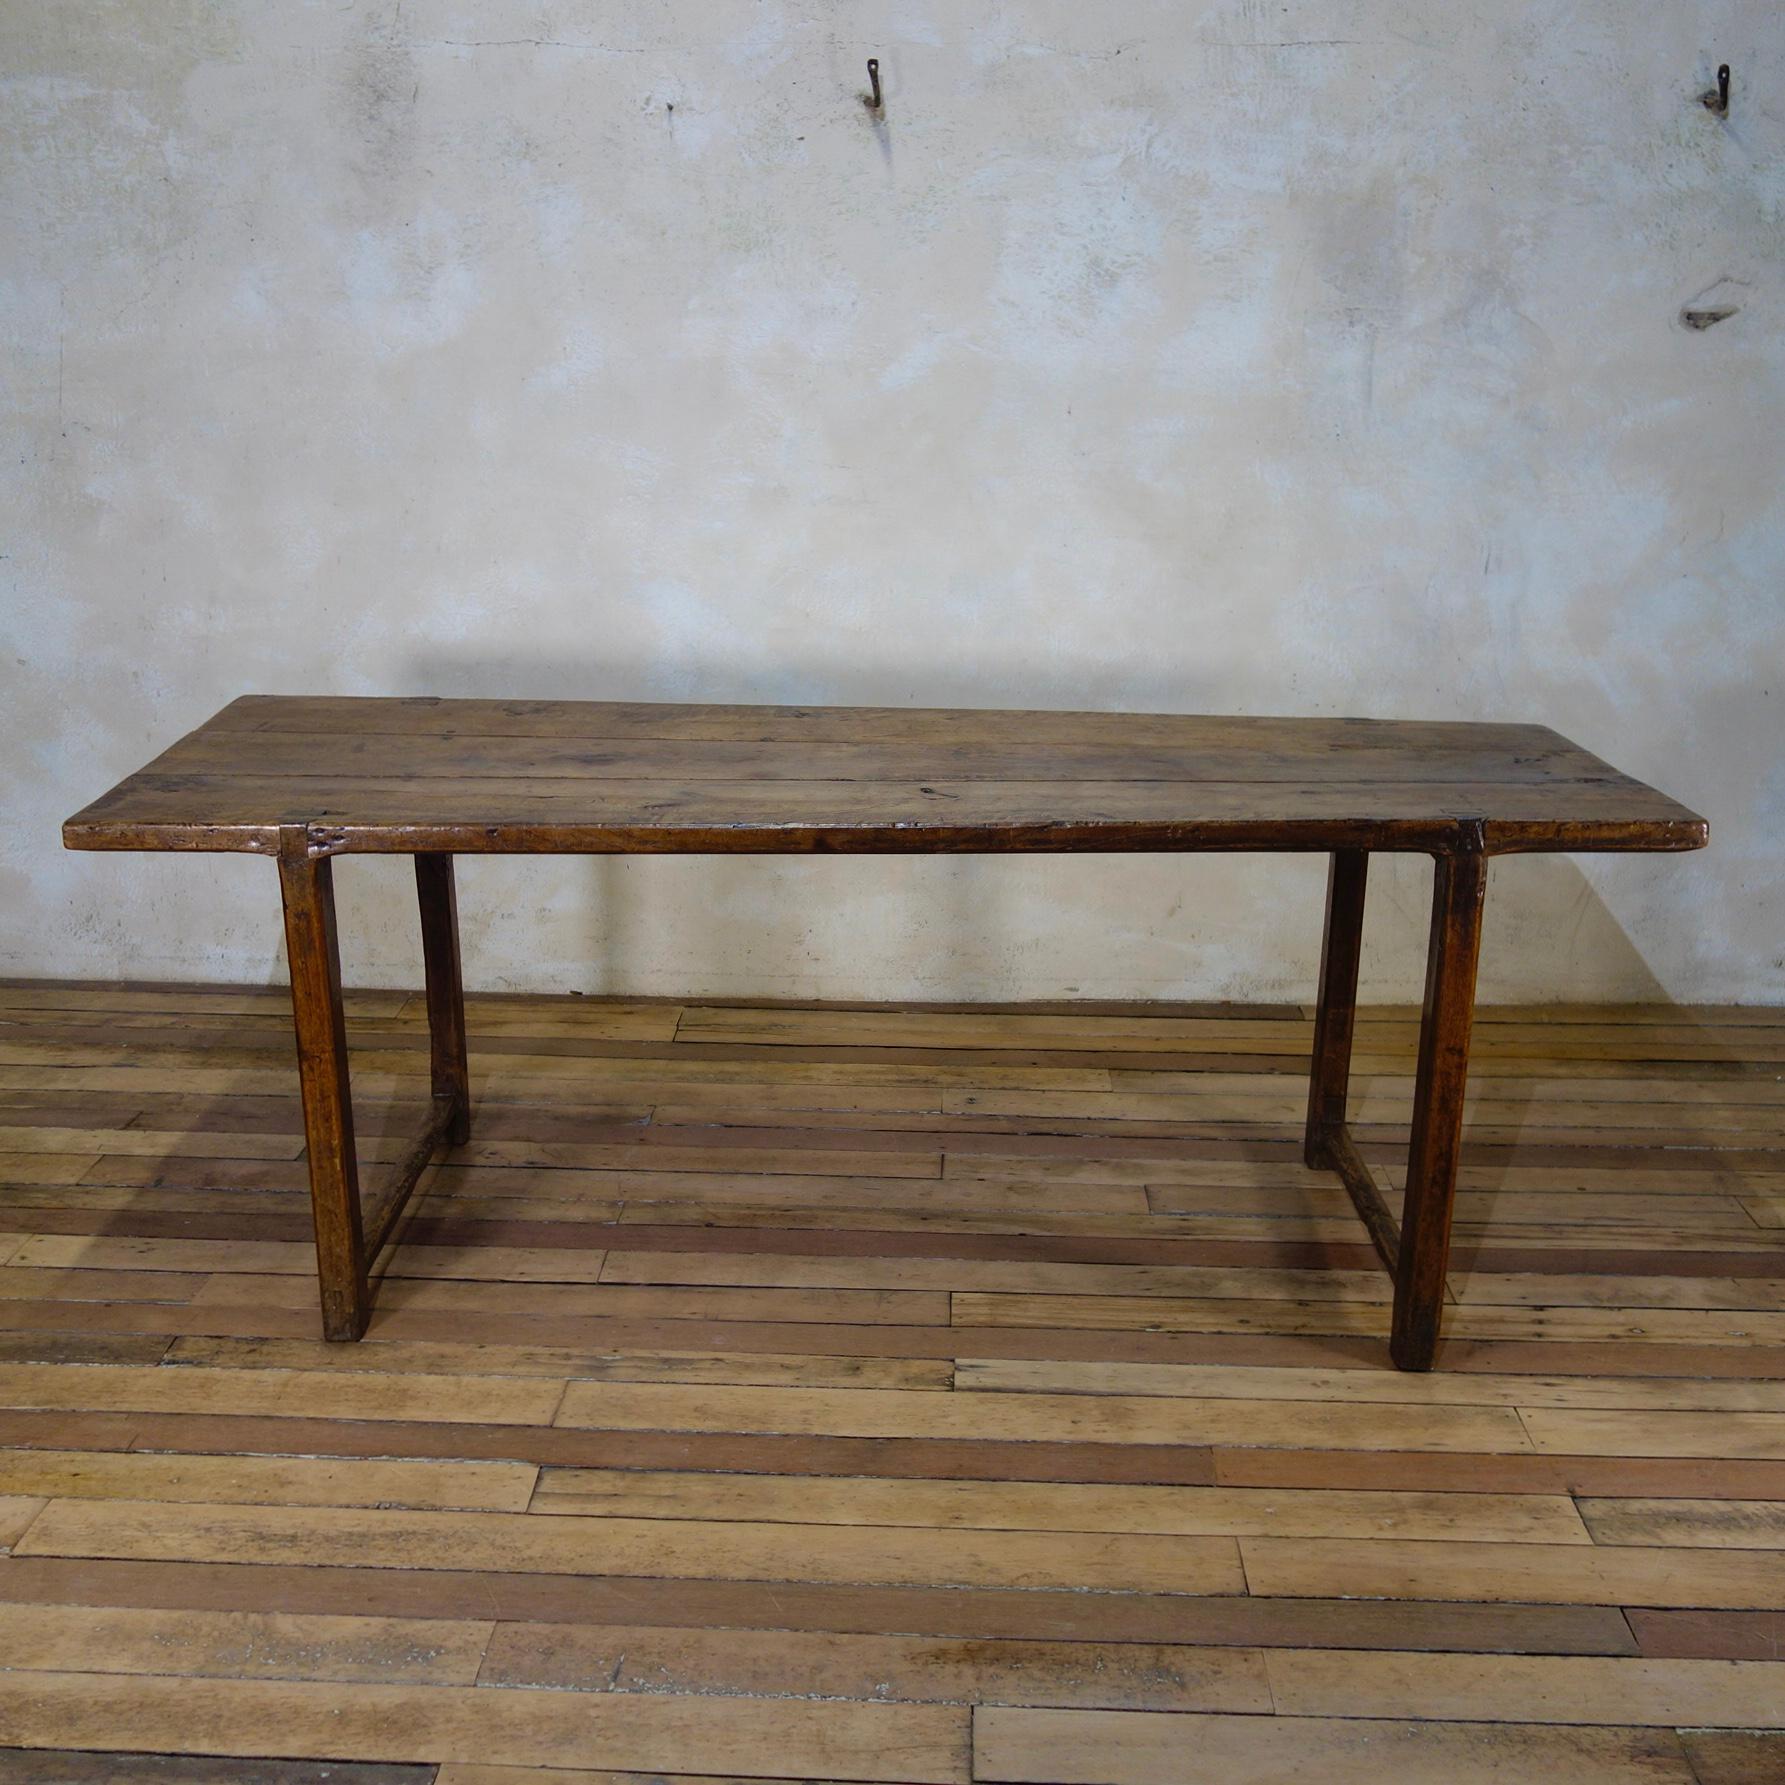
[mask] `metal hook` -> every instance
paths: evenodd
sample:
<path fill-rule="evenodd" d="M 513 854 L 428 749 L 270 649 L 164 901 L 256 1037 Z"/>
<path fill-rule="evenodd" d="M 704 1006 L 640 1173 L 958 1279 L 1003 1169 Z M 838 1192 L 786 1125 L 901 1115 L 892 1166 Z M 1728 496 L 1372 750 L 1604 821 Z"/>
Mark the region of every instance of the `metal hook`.
<path fill-rule="evenodd" d="M 877 119 L 883 115 L 883 98 L 880 79 L 878 58 L 869 58 L 867 62 L 867 71 L 872 94 L 863 96 L 863 103 Z"/>
<path fill-rule="evenodd" d="M 1701 94 L 1701 103 L 1717 117 L 1726 118 L 1729 112 L 1730 68 L 1728 64 L 1721 64 L 1717 71 L 1717 86 Z"/>

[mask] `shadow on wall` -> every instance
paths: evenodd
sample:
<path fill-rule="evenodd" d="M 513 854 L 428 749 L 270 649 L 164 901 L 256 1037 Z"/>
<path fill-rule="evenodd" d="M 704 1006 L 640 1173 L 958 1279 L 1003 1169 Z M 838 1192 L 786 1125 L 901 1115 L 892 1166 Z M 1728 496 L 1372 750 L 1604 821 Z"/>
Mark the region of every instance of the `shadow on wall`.
<path fill-rule="evenodd" d="M 1213 674 L 1187 685 L 1177 674 L 1130 677 L 1099 666 L 1082 681 L 1039 683 L 1033 665 L 1022 666 L 1020 696 L 967 668 L 926 668 L 921 675 L 814 664 L 780 664 L 771 675 L 733 666 L 645 665 L 427 655 L 416 658 L 390 693 L 504 699 L 677 700 L 748 703 L 963 707 L 1012 705 L 1142 711 L 1231 712 L 1233 701 Z M 1624 929 L 1573 859 L 1565 856 L 1526 856 L 1496 861 L 1488 901 L 1483 978 L 1524 954 L 1547 964 L 1549 997 L 1581 996 L 1574 962 L 1592 963 L 1592 981 L 1619 986 L 1623 997 L 1666 1002 L 1666 994 Z M 588 857 L 572 869 L 588 890 L 584 911 L 590 984 L 622 990 L 640 984 L 643 951 L 662 957 L 666 946 L 661 909 L 644 910 L 651 891 L 627 870 L 625 857 Z M 924 886 L 923 947 L 929 977 L 939 996 L 968 982 L 998 934 L 1001 888 L 996 875 L 940 874 Z M 798 950 L 804 924 L 797 909 L 777 918 L 749 908 L 760 857 L 704 857 L 701 906 L 667 943 L 674 960 L 690 963 L 689 995 L 701 995 L 700 962 L 712 959 L 714 925 L 735 909 L 741 928 L 757 926 L 766 949 Z M 1429 872 L 1380 857 L 1372 875 L 1369 928 L 1404 971 L 1393 974 L 1415 998 L 1429 912 Z M 1301 952 L 1312 959 L 1319 944 L 1320 904 L 1317 890 L 1310 901 Z M 1070 996 L 1077 989 L 1062 983 L 1057 996 Z"/>

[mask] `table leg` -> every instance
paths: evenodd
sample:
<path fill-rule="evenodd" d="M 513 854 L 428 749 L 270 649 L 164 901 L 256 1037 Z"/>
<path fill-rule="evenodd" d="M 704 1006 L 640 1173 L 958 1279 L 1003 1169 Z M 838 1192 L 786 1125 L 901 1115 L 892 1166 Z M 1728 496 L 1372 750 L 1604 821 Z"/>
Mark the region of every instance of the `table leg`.
<path fill-rule="evenodd" d="M 1329 1143 L 1345 1122 L 1368 863 L 1367 851 L 1347 849 L 1335 851 L 1330 858 L 1326 912 L 1304 1144 L 1305 1164 L 1317 1168 L 1331 1165 Z"/>
<path fill-rule="evenodd" d="M 369 1305 L 330 859 L 308 856 L 301 826 L 282 844 L 279 863 L 311 1189 L 324 1336 L 330 1340 L 357 1340 L 365 1329 Z"/>
<path fill-rule="evenodd" d="M 424 955 L 426 997 L 431 1043 L 431 1087 L 434 1100 L 450 1102 L 453 1112 L 445 1135 L 449 1145 L 464 1145 L 471 1135 L 466 1035 L 453 861 L 448 853 L 419 853 L 414 857 Z"/>
<path fill-rule="evenodd" d="M 1391 1358 L 1400 1370 L 1423 1371 L 1431 1367 L 1438 1338 L 1458 1163 L 1486 875 L 1486 857 L 1477 850 L 1437 857 L 1414 1105 L 1393 1314 Z"/>

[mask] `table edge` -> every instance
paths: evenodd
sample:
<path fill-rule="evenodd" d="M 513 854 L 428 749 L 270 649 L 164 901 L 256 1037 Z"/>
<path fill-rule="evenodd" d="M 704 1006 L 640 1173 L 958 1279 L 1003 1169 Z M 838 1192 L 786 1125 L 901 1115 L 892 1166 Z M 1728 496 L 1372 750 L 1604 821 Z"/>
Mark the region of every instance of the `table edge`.
<path fill-rule="evenodd" d="M 433 823 L 342 826 L 293 820 L 285 824 L 218 825 L 70 818 L 61 829 L 65 848 L 86 851 L 239 853 L 278 856 L 282 837 L 296 833 L 308 857 L 348 854 L 943 854 L 1323 852 L 1354 847 L 1385 854 L 1683 852 L 1708 846 L 1709 822 L 1682 807 L 1677 815 L 1641 820 L 1490 820 L 1434 814 L 1430 819 L 1259 819 L 949 823 L 680 825 L 643 826 Z"/>

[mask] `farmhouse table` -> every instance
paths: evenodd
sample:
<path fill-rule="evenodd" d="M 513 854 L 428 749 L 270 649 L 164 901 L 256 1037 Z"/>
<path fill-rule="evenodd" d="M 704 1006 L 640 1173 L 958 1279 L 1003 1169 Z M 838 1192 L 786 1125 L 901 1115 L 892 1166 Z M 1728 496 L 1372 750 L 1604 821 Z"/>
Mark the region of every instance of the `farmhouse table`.
<path fill-rule="evenodd" d="M 66 822 L 63 840 L 72 849 L 236 851 L 274 858 L 281 882 L 311 1186 L 323 1326 L 329 1340 L 359 1339 L 370 1314 L 368 1270 L 436 1151 L 468 1140 L 471 1114 L 453 870 L 454 854 L 1316 851 L 1331 856 L 1303 1156 L 1343 1180 L 1395 1285 L 1390 1356 L 1404 1371 L 1430 1368 L 1440 1329 L 1488 857 L 1523 852 L 1696 849 L 1708 840 L 1705 820 L 1546 728 L 1534 725 L 1095 713 L 245 696 Z M 332 881 L 332 859 L 350 853 L 411 854 L 417 877 L 431 1046 L 431 1110 L 411 1149 L 362 1211 L 353 1129 Z M 1407 1176 L 1398 1223 L 1345 1123 L 1368 856 L 1377 851 L 1431 854 L 1435 880 Z"/>

